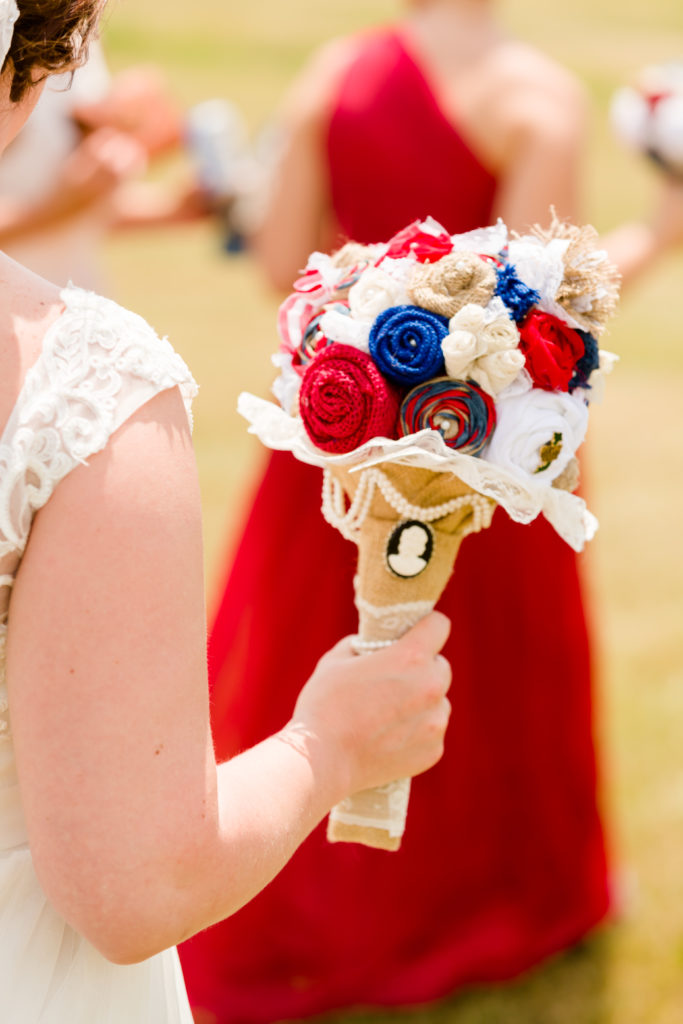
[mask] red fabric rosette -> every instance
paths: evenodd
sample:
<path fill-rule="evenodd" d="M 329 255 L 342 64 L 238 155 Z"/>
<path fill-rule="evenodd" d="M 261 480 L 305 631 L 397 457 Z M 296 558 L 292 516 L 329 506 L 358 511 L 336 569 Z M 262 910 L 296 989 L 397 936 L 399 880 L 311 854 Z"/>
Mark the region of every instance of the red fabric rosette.
<path fill-rule="evenodd" d="M 567 391 L 578 361 L 584 356 L 585 348 L 584 342 L 580 334 L 558 318 L 545 312 L 532 310 L 519 327 L 520 333 L 520 342 L 519 347 L 525 356 L 526 368 L 536 386 L 545 390 L 554 390 Z"/>
<path fill-rule="evenodd" d="M 394 438 L 400 400 L 398 395 L 380 373 L 369 355 L 351 346 L 335 343 L 326 347 L 307 367 L 303 377 L 299 397 L 299 408 L 303 424 L 310 439 L 315 446 L 329 453 L 340 454 L 349 452 L 376 436 Z"/>
<path fill-rule="evenodd" d="M 413 254 L 419 262 L 434 262 L 446 255 L 451 253 L 453 249 L 453 243 L 450 236 L 444 231 L 436 235 L 423 230 L 420 225 L 420 221 L 415 221 L 395 235 L 388 243 L 388 249 L 383 257 L 400 258 Z"/>

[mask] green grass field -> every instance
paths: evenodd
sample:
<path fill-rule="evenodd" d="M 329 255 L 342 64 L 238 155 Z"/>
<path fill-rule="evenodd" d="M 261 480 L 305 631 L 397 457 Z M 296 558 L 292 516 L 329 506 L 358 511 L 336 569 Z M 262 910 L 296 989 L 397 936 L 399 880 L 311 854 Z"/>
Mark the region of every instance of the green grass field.
<path fill-rule="evenodd" d="M 427 1024 L 680 1024 L 683 1020 L 683 545 L 681 541 L 683 460 L 679 414 L 683 405 L 683 253 L 657 268 L 626 297 L 607 343 L 623 359 L 609 383 L 606 402 L 593 412 L 587 458 L 590 504 L 601 520 L 601 531 L 585 557 L 600 641 L 598 732 L 616 878 L 625 895 L 623 917 L 590 942 L 510 985 L 459 997 L 442 1005 L 404 1014 L 408 1020 Z M 274 317 L 276 303 L 247 259 L 222 257 L 213 228 L 202 225 L 151 234 L 125 234 L 110 241 L 107 254 L 113 292 L 173 339 L 200 381 L 195 434 L 205 512 L 207 587 L 210 606 L 262 454 L 234 411 L 239 390 L 266 391 L 270 381 L 269 355 L 275 344 Z M 113 68 L 150 60 L 164 67 L 176 96 L 185 104 L 210 96 L 226 96 L 240 105 L 254 131 L 267 120 L 296 69 L 318 43 L 336 33 L 391 17 L 398 5 L 390 0 L 347 0 L 342 4 L 276 0 L 194 0 L 191 6 L 172 0 L 119 0 L 111 8 L 104 39 Z M 570 5 L 549 5 L 541 0 L 507 0 L 502 13 L 513 28 L 572 68 L 584 80 L 593 104 L 593 126 L 585 186 L 587 216 L 601 231 L 647 208 L 654 182 L 650 170 L 622 152 L 606 128 L 606 109 L 612 91 L 645 63 L 683 55 L 683 13 L 679 0 L 621 0 L 576 0 Z M 397 1020 L 395 1013 L 360 1016 L 361 1021 Z"/>

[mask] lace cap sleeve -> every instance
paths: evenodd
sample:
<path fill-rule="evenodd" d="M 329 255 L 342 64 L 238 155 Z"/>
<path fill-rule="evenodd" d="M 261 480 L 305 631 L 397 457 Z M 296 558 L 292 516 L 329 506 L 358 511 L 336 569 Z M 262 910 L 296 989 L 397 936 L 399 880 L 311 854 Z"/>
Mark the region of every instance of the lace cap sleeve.
<path fill-rule="evenodd" d="M 30 370 L 0 443 L 0 556 L 10 551 L 24 551 L 34 512 L 45 504 L 56 486 L 68 472 L 104 447 L 112 433 L 152 397 L 175 386 L 179 387 L 191 425 L 191 403 L 198 389 L 187 366 L 167 340 L 159 337 L 143 318 L 98 295 L 70 286 L 60 293 L 66 309 L 45 335 L 41 355 Z"/>

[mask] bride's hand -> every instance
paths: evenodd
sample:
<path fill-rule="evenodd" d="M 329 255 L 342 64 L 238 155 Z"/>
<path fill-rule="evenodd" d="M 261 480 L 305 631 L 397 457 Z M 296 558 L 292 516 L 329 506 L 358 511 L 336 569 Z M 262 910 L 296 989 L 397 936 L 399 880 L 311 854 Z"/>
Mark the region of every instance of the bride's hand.
<path fill-rule="evenodd" d="M 323 657 L 299 697 L 292 721 L 285 732 L 318 740 L 323 750 L 330 751 L 335 771 L 339 772 L 340 797 L 427 770 L 441 757 L 450 708 L 446 695 L 451 679 L 450 665 L 439 653 L 449 635 L 450 623 L 441 613 L 433 612 L 420 622 L 395 644 L 369 655 L 356 656 L 347 637 Z"/>

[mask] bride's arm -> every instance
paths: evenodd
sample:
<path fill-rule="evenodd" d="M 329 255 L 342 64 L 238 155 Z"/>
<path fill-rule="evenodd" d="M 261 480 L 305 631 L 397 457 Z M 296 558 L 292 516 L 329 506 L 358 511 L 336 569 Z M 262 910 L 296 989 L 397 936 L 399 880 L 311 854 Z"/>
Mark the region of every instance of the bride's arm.
<path fill-rule="evenodd" d="M 356 659 L 344 642 L 321 663 L 284 732 L 217 769 L 211 744 L 206 679 L 204 600 L 199 494 L 189 432 L 180 396 L 172 390 L 153 399 L 123 425 L 104 450 L 68 475 L 36 518 L 11 602 L 8 659 L 11 716 L 21 788 L 36 871 L 48 896 L 64 917 L 112 960 L 125 963 L 147 957 L 234 911 L 269 881 L 330 807 L 349 792 L 423 770 L 439 757 L 448 710 L 444 696 L 450 671 L 437 653 L 448 631 L 443 616 L 431 615 L 394 650 Z"/>

